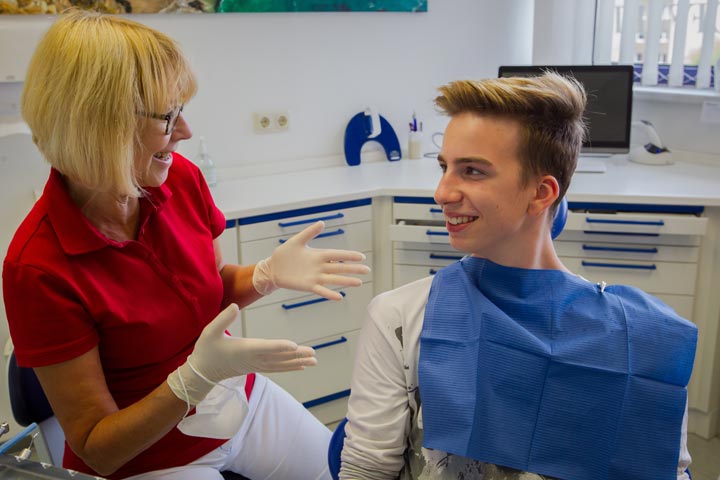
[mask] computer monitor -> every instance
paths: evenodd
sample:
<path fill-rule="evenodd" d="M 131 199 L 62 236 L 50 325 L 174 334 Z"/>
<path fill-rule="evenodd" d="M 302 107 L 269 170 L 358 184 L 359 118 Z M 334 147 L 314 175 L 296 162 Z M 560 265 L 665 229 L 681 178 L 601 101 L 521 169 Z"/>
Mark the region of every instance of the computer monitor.
<path fill-rule="evenodd" d="M 499 77 L 537 76 L 548 70 L 554 71 L 562 75 L 575 77 L 585 88 L 588 100 L 585 112 L 585 117 L 588 127 L 588 135 L 582 147 L 582 154 L 605 154 L 628 153 L 630 145 L 632 102 L 633 69 L 631 65 L 575 65 L 571 66 L 500 66 Z"/>

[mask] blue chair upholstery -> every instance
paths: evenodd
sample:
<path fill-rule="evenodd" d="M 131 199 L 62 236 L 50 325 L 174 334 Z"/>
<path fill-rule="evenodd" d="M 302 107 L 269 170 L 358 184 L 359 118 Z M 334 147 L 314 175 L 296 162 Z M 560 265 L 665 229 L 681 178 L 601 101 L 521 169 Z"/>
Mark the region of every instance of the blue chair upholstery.
<path fill-rule="evenodd" d="M 566 197 L 563 197 L 562 201 L 558 205 L 553 221 L 551 232 L 552 240 L 559 236 L 563 229 L 566 223 L 568 214 L 568 202 Z"/>
<path fill-rule="evenodd" d="M 347 418 L 343 418 L 341 422 L 337 426 L 334 431 L 331 438 L 328 451 L 328 461 L 329 471 L 333 479 L 334 480 L 338 480 L 341 463 L 341 453 L 343 448 L 345 436 L 345 426 L 347 422 Z"/>

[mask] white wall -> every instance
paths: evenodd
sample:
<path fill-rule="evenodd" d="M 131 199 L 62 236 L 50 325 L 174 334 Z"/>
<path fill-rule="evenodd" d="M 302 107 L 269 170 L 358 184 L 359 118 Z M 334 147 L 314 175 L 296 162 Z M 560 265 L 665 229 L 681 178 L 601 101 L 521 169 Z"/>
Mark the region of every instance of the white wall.
<path fill-rule="evenodd" d="M 342 141 L 345 126 L 350 117 L 371 103 L 396 128 L 402 145 L 406 145 L 407 123 L 415 109 L 428 132 L 443 128 L 445 120 L 434 116 L 431 102 L 437 86 L 462 77 L 496 76 L 499 64 L 530 63 L 531 57 L 533 0 L 430 0 L 428 13 L 301 13 L 196 15 L 188 16 L 139 15 L 131 17 L 170 34 L 181 43 L 197 72 L 201 88 L 197 96 L 186 108 L 186 117 L 197 136 L 205 135 L 211 153 L 221 168 L 259 170 L 266 166 L 310 165 L 315 157 L 330 158 L 342 165 Z M 3 257 L 15 229 L 33 203 L 33 190 L 42 187 L 48 171 L 27 136 L 14 136 L 0 139 L 0 251 Z M 292 126 L 287 133 L 261 135 L 252 133 L 252 111 L 290 109 Z M 54 17 L 4 17 L 0 17 L 0 28 L 9 25 L 48 26 Z M 0 393 L 0 420 L 11 419 L 5 395 Z M 8 335 L 3 307 L 0 322 L 0 345 L 4 345 Z M 193 157 L 197 148 L 197 138 L 188 141 L 180 152 Z M 0 372 L 5 372 L 5 358 L 1 358 Z"/>

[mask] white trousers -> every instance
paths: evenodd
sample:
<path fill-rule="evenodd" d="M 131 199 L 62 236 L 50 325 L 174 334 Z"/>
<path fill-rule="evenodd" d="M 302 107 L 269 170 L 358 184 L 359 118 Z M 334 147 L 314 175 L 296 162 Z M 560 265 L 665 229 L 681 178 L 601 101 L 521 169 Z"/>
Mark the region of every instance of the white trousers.
<path fill-rule="evenodd" d="M 327 453 L 332 432 L 318 420 L 295 399 L 272 381 L 258 374 L 249 401 L 249 412 L 237 434 L 217 449 L 185 466 L 150 472 L 130 477 L 125 480 L 222 480 L 221 471 L 233 471 L 253 480 L 331 480 L 327 463 Z"/>

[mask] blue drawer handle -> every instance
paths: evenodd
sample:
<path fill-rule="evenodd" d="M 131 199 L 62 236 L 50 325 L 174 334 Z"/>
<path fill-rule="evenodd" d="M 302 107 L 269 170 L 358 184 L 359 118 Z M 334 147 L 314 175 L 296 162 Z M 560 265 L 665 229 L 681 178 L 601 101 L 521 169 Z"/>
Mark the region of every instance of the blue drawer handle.
<path fill-rule="evenodd" d="M 459 260 L 463 258 L 463 256 L 453 255 L 444 255 L 432 253 L 429 256 L 430 259 L 454 260 Z"/>
<path fill-rule="evenodd" d="M 429 272 L 430 275 L 434 275 L 439 271 L 435 269 L 434 269 L 430 269 Z"/>
<path fill-rule="evenodd" d="M 313 238 L 316 239 L 323 238 L 333 236 L 342 235 L 346 232 L 343 229 L 339 229 L 335 231 L 322 233 Z M 281 244 L 285 243 L 288 239 L 280 239 L 279 242 Z"/>
<path fill-rule="evenodd" d="M 634 265 L 620 264 L 608 263 L 590 262 L 584 261 L 581 262 L 583 266 L 592 267 L 616 268 L 625 269 L 655 270 L 657 269 L 656 264 L 648 265 Z"/>
<path fill-rule="evenodd" d="M 592 246 L 583 244 L 582 247 L 583 250 L 594 251 L 602 251 L 621 252 L 644 253 L 658 253 L 658 248 L 654 247 L 650 248 L 636 248 L 614 247 Z"/>
<path fill-rule="evenodd" d="M 319 303 L 329 301 L 328 299 L 324 298 L 319 298 L 310 300 L 293 304 L 282 304 L 281 307 L 286 310 L 288 310 L 301 307 Z M 346 296 L 346 293 L 342 291 L 338 292 L 344 297 Z"/>
<path fill-rule="evenodd" d="M 623 232 L 601 231 L 588 231 L 586 230 L 582 233 L 593 235 L 607 235 L 624 236 L 655 237 L 659 237 L 661 234 L 653 233 L 641 233 Z"/>
<path fill-rule="evenodd" d="M 426 235 L 433 236 L 431 235 L 440 236 L 449 236 L 449 232 L 445 231 L 437 231 L 427 230 L 426 233 Z"/>
<path fill-rule="evenodd" d="M 337 214 L 319 217 L 314 218 L 312 219 L 308 219 L 289 222 L 278 222 L 278 226 L 283 228 L 300 225 L 312 223 L 319 221 L 331 220 L 344 218 L 344 213 L 337 213 Z"/>
<path fill-rule="evenodd" d="M 317 350 L 335 345 L 347 342 L 348 340 L 345 336 L 341 336 L 339 339 L 332 341 L 312 346 L 310 347 L 316 350 Z"/>
<path fill-rule="evenodd" d="M 430 213 L 441 213 L 444 211 L 440 208 L 430 208 Z"/>
<path fill-rule="evenodd" d="M 589 223 L 615 224 L 630 225 L 643 225 L 660 226 L 664 226 L 665 222 L 661 220 L 657 221 L 650 221 L 628 220 L 621 220 L 599 219 L 593 219 L 586 216 L 586 222 Z"/>
<path fill-rule="evenodd" d="M 322 404 L 327 403 L 346 397 L 350 397 L 350 389 L 340 391 L 329 395 L 308 401 L 303 403 L 304 408 L 311 408 Z"/>

